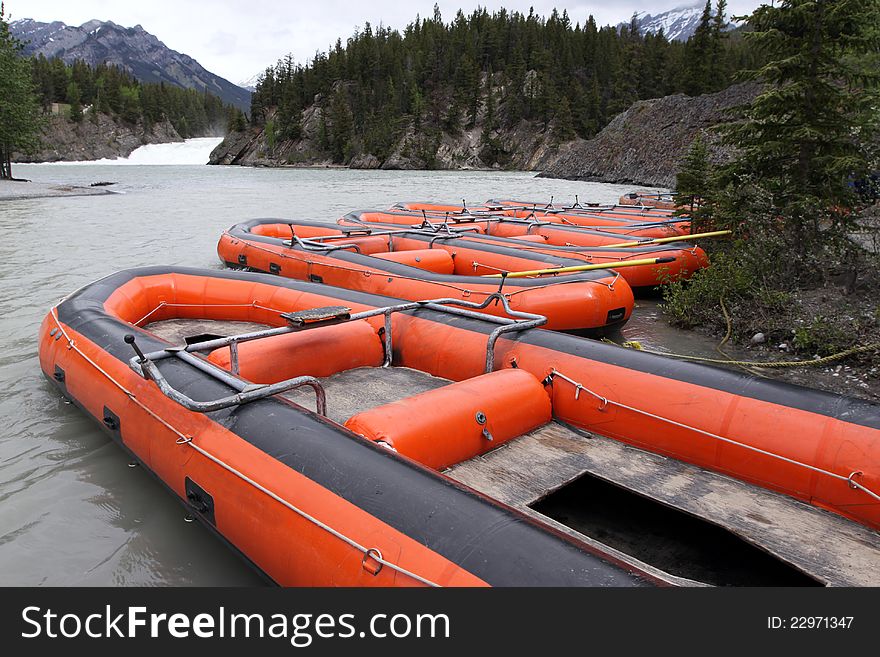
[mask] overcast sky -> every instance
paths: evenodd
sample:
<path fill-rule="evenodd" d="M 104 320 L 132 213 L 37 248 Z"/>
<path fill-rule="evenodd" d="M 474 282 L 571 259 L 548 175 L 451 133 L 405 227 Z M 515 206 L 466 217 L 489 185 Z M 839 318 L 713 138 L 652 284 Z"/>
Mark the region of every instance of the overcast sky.
<path fill-rule="evenodd" d="M 71 25 L 79 25 L 91 19 L 108 20 L 127 27 L 139 24 L 171 48 L 192 56 L 210 71 L 237 83 L 246 80 L 290 52 L 298 62 L 306 62 L 318 50 L 325 50 L 339 38 L 345 39 L 366 22 L 404 28 L 418 13 L 426 17 L 433 13 L 434 1 L 354 0 L 311 0 L 305 1 L 257 0 L 149 0 L 142 2 L 122 2 L 107 0 L 5 0 L 7 15 L 13 19 L 30 18 L 45 22 L 59 20 Z M 692 4 L 689 0 L 508 0 L 503 2 L 458 0 L 438 0 L 444 19 L 451 20 L 460 7 L 468 14 L 479 5 L 491 11 L 502 7 L 527 13 L 531 5 L 538 14 L 548 15 L 554 6 L 567 11 L 572 21 L 582 23 L 592 13 L 599 25 L 614 24 L 629 19 L 633 12 L 657 14 L 675 7 Z M 736 15 L 749 13 L 762 2 L 758 0 L 728 0 L 729 12 Z"/>

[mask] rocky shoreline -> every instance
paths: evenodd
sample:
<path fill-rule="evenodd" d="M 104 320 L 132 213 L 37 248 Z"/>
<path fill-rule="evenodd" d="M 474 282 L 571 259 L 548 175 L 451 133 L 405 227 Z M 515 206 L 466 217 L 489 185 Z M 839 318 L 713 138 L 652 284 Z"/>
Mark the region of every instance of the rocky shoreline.
<path fill-rule="evenodd" d="M 102 186 L 95 186 L 85 187 L 52 183 L 41 183 L 22 180 L 0 180 L 0 202 L 5 201 L 42 198 L 81 196 L 93 196 L 115 194 Z"/>

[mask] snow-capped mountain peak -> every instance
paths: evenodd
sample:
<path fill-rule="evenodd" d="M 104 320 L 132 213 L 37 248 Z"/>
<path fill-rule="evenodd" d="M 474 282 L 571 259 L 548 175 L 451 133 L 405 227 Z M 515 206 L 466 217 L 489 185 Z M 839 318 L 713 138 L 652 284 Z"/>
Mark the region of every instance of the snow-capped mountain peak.
<path fill-rule="evenodd" d="M 699 1 L 694 4 L 678 7 L 656 15 L 646 14 L 639 14 L 637 20 L 639 29 L 642 34 L 657 33 L 662 29 L 665 36 L 670 40 L 686 41 L 694 32 L 700 21 L 705 3 L 704 1 Z"/>
<path fill-rule="evenodd" d="M 237 83 L 237 87 L 238 86 L 252 92 L 255 91 L 257 83 L 262 76 L 265 71 L 261 71 L 257 73 L 245 80 Z"/>

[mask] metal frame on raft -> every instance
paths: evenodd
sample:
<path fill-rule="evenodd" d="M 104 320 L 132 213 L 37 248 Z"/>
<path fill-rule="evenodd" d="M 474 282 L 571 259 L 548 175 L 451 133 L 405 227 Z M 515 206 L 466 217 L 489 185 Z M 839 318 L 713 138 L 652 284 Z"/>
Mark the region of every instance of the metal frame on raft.
<path fill-rule="evenodd" d="M 478 222 L 497 223 L 525 224 L 530 226 L 529 231 L 532 227 L 549 226 L 559 226 L 560 222 L 542 221 L 536 216 L 535 212 L 551 213 L 538 208 L 522 207 L 505 208 L 527 210 L 532 213 L 527 217 L 517 217 L 501 216 L 497 212 L 475 213 L 470 211 L 466 214 L 443 211 L 443 221 L 439 221 L 440 213 L 435 211 L 432 215 L 439 222 L 435 223 L 428 218 L 426 211 L 422 209 L 423 221 L 419 224 L 402 225 L 398 230 L 437 232 L 442 229 L 450 230 L 448 226 L 455 226 L 457 231 L 465 224 Z M 641 221 L 619 226 L 629 228 L 646 228 L 667 226 L 671 224 L 692 221 L 688 219 L 678 219 L 676 220 Z M 609 228 L 610 224 L 585 225 L 563 221 L 561 225 L 577 227 L 589 230 L 600 230 Z M 346 221 L 367 226 L 371 223 L 358 218 L 351 218 Z M 680 240 L 687 241 L 689 235 L 681 235 Z M 312 238 L 317 239 L 337 238 L 343 236 L 329 236 L 322 238 Z M 377 232 L 373 235 L 380 235 L 388 233 Z"/>
<path fill-rule="evenodd" d="M 603 204 L 587 202 L 583 205 L 579 200 L 579 195 L 575 195 L 575 203 L 571 205 L 563 205 L 557 208 L 553 204 L 554 196 L 550 196 L 550 202 L 542 207 L 537 204 L 531 205 L 493 205 L 491 200 L 485 204 L 491 210 L 507 210 L 511 209 L 522 210 L 542 211 L 554 213 L 582 210 L 588 212 L 599 212 L 614 211 L 621 208 L 628 209 L 636 209 L 649 213 L 653 211 L 663 212 L 668 209 L 654 206 L 621 204 Z M 637 198 L 653 198 L 672 201 L 674 196 L 672 193 L 638 194 Z M 688 221 L 691 219 L 679 219 L 676 221 Z"/>
<path fill-rule="evenodd" d="M 183 346 L 176 346 L 145 354 L 140 349 L 133 334 L 125 335 L 125 342 L 131 345 L 136 355 L 129 360 L 129 367 L 146 379 L 154 381 L 162 393 L 190 411 L 206 413 L 244 404 L 306 386 L 315 390 L 317 414 L 327 416 L 326 391 L 316 377 L 300 376 L 272 384 L 249 384 L 237 376 L 239 372 L 238 345 L 244 342 L 352 321 L 384 315 L 384 341 L 385 355 L 382 367 L 390 367 L 393 353 L 392 314 L 420 309 L 426 309 L 501 324 L 489 334 L 486 350 L 485 373 L 494 371 L 494 348 L 499 337 L 505 333 L 536 328 L 548 322 L 546 316 L 512 310 L 502 292 L 494 292 L 480 303 L 447 298 L 403 303 L 352 314 L 349 307 L 335 306 L 281 314 L 289 325 L 200 342 Z M 196 401 L 173 387 L 161 373 L 156 363 L 167 358 L 178 358 L 239 392 L 235 394 L 209 401 Z M 230 372 L 193 353 L 210 351 L 227 346 L 230 348 Z M 473 311 L 488 307 L 492 301 L 500 302 L 510 318 L 492 316 Z"/>

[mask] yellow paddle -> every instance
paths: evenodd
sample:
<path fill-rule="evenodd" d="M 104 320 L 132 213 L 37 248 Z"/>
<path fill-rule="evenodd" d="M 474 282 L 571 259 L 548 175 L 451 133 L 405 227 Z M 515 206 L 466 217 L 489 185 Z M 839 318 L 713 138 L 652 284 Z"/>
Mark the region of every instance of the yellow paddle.
<path fill-rule="evenodd" d="M 646 246 L 681 241 L 687 241 L 699 238 L 707 238 L 724 236 L 732 234 L 731 230 L 716 231 L 669 237 L 656 238 L 646 241 L 635 241 L 623 242 L 605 245 L 588 247 L 589 249 L 630 247 L 637 246 Z"/>
<path fill-rule="evenodd" d="M 658 264 L 674 262 L 677 259 L 673 257 L 663 257 L 661 258 L 653 258 L 624 261 L 612 264 L 599 263 L 565 267 L 535 270 L 510 272 L 505 274 L 494 274 L 484 275 L 481 277 L 502 278 L 516 278 L 554 274 L 571 273 L 601 269 L 615 269 L 623 267 Z"/>

